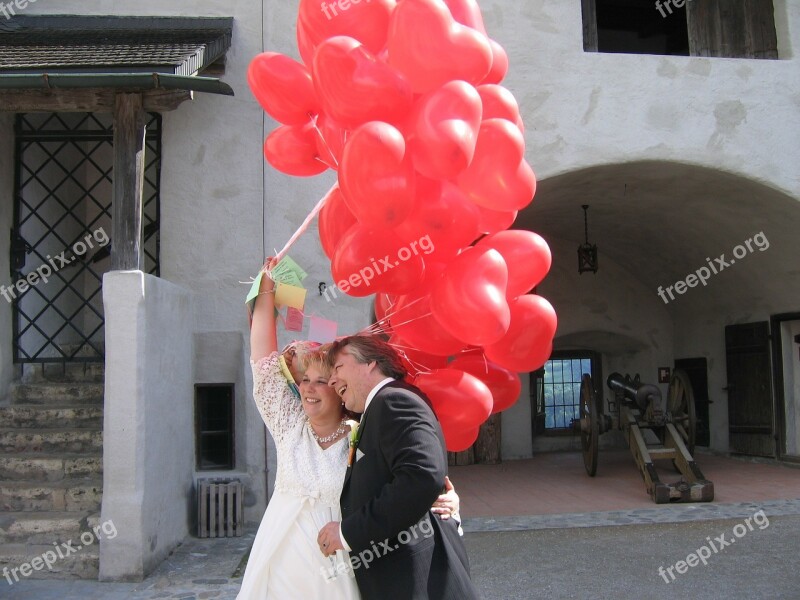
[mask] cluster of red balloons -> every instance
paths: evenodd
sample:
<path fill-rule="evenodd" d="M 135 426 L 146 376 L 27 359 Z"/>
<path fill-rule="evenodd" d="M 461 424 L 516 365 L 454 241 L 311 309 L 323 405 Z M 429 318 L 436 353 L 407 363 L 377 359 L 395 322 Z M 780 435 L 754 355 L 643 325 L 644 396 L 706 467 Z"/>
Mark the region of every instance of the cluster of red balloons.
<path fill-rule="evenodd" d="M 533 200 L 537 179 L 524 156 L 523 124 L 514 95 L 500 84 L 508 71 L 508 59 L 501 45 L 488 38 L 477 0 L 330 0 L 300 0 L 296 37 L 303 62 L 275 52 L 260 53 L 250 64 L 247 81 L 260 104 L 281 125 L 268 136 L 263 149 L 267 160 L 278 170 L 294 176 L 312 176 L 330 168 L 338 171 L 338 183 L 319 216 L 321 245 L 331 261 L 334 282 L 348 294 L 358 296 L 376 294 L 376 315 L 401 351 L 414 381 L 430 397 L 445 434 L 449 451 L 469 448 L 489 414 L 511 407 L 521 391 L 518 373 L 537 369 L 549 358 L 556 327 L 556 313 L 545 299 L 529 293 L 548 272 L 552 258 L 544 239 L 531 231 L 509 230 L 518 212 Z"/>

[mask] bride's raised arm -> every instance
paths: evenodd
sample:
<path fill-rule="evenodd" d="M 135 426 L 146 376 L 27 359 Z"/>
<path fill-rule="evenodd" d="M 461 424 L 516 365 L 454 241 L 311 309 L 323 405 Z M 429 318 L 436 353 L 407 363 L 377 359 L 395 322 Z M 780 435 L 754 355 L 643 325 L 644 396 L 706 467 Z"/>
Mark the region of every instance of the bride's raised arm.
<path fill-rule="evenodd" d="M 255 364 L 261 359 L 277 351 L 277 339 L 276 324 L 274 312 L 275 307 L 274 296 L 275 283 L 268 275 L 266 271 L 274 266 L 275 258 L 269 258 L 265 265 L 260 287 L 253 311 L 250 335 L 251 359 Z"/>

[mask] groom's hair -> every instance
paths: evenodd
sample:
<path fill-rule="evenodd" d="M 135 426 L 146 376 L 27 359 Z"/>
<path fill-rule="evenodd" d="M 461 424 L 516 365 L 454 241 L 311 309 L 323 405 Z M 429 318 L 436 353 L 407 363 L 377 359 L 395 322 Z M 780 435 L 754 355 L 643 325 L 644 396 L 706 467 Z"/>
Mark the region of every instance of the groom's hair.
<path fill-rule="evenodd" d="M 355 335 L 343 338 L 332 343 L 328 351 L 328 360 L 331 367 L 335 364 L 337 354 L 346 348 L 358 363 L 376 362 L 378 370 L 387 377 L 398 379 L 404 378 L 407 372 L 397 353 L 392 346 L 375 336 Z"/>

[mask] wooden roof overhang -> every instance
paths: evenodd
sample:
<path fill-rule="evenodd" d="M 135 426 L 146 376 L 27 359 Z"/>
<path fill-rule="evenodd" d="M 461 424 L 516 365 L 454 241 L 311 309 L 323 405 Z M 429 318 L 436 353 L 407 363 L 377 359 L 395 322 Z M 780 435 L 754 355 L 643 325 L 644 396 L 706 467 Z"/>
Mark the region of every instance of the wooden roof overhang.
<path fill-rule="evenodd" d="M 114 162 L 112 228 L 112 269 L 141 269 L 141 227 L 145 124 L 145 113 L 171 111 L 198 92 L 233 95 L 231 87 L 212 75 L 223 74 L 225 55 L 232 42 L 233 19 L 209 17 L 148 17 L 60 15 L 20 15 L 0 23 L 0 112 L 112 112 L 114 127 Z"/>

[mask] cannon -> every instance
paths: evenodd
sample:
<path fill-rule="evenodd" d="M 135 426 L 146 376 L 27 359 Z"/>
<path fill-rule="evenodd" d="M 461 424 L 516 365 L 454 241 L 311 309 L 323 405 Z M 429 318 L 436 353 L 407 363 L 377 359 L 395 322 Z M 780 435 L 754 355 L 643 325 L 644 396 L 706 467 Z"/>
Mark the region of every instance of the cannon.
<path fill-rule="evenodd" d="M 614 373 L 607 378 L 607 386 L 615 392 L 614 406 L 618 415 L 617 426 L 624 434 L 631 452 L 642 476 L 648 493 L 656 504 L 671 502 L 712 502 L 714 495 L 713 483 L 705 478 L 693 457 L 696 433 L 696 418 L 693 392 L 687 373 L 677 369 L 671 378 L 666 400 L 657 386 L 641 382 L 638 375 L 634 378 Z M 596 475 L 598 455 L 598 436 L 614 428 L 614 420 L 603 412 L 602 402 L 598 400 L 591 376 L 584 373 L 581 384 L 579 419 L 573 420 L 572 426 L 580 435 L 585 469 L 590 477 Z M 673 484 L 660 481 L 653 460 L 670 460 L 681 475 L 681 479 Z M 660 442 L 649 446 L 645 441 L 645 430 L 651 430 Z"/>

